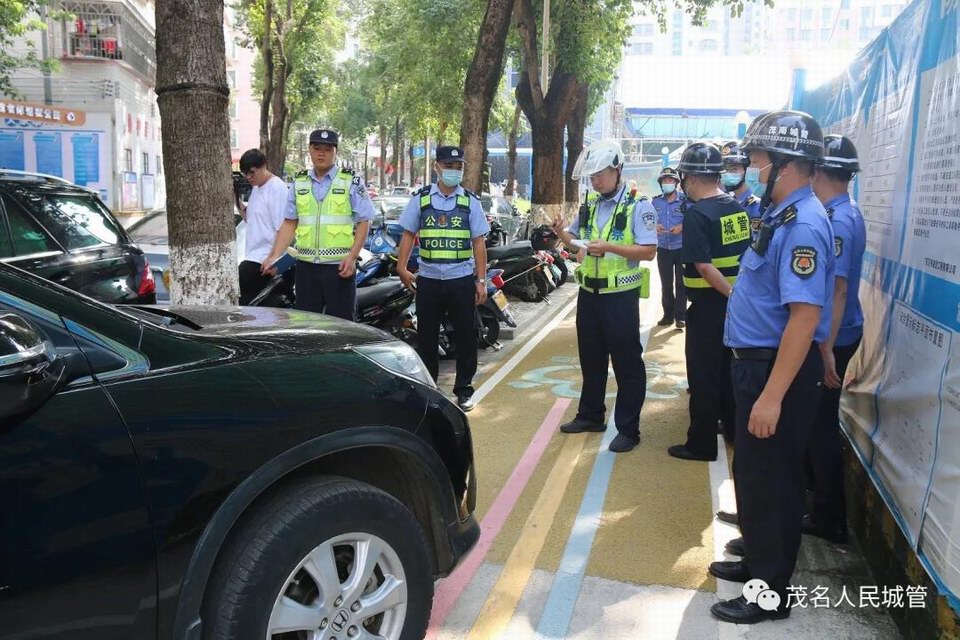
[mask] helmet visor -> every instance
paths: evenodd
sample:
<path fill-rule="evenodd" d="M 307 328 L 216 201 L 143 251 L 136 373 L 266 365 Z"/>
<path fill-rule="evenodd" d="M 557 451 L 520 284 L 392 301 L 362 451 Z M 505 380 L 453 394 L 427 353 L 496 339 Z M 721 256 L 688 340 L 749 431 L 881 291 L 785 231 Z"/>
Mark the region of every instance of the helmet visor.
<path fill-rule="evenodd" d="M 572 177 L 577 180 L 585 177 L 589 177 L 610 167 L 617 168 L 621 165 L 622 160 L 618 156 L 617 152 L 612 152 L 606 149 L 587 148 L 583 150 L 574 166 Z"/>

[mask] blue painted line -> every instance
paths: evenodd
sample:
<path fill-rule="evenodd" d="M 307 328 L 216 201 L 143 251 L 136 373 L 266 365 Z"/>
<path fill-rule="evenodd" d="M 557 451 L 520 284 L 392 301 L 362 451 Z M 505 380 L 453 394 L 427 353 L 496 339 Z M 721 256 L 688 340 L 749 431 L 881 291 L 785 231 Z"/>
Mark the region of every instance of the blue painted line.
<path fill-rule="evenodd" d="M 608 446 L 617 433 L 612 411 L 585 493 L 557 573 L 554 578 L 550 593 L 539 623 L 536 636 L 537 640 L 566 638 L 571 623 L 575 605 L 580 592 L 587 564 L 601 517 L 616 454 L 609 451 Z"/>

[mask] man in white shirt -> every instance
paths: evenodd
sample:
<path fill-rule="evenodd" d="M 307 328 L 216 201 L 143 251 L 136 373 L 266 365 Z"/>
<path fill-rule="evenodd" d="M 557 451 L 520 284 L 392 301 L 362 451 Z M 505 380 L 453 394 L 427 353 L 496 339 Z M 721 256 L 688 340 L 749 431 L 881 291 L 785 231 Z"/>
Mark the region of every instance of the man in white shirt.
<path fill-rule="evenodd" d="M 246 238 L 244 259 L 239 266 L 240 296 L 240 305 L 248 304 L 273 277 L 261 273 L 261 264 L 271 253 L 278 231 L 283 223 L 288 194 L 287 185 L 267 169 L 265 155 L 258 149 L 251 149 L 242 154 L 239 165 L 241 173 L 253 187 L 246 206 L 238 200 L 238 206 L 246 223 Z"/>

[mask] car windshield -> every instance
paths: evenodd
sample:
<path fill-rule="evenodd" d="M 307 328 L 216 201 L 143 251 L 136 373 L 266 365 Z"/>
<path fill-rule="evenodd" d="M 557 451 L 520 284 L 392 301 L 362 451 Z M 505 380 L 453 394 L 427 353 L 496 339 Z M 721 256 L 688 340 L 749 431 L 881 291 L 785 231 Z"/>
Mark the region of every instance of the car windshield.
<path fill-rule="evenodd" d="M 21 202 L 27 205 L 41 224 L 46 227 L 61 245 L 68 250 L 73 250 L 102 245 L 115 245 L 125 241 L 122 229 L 106 208 L 92 195 L 83 194 L 39 193 L 32 191 L 23 191 L 19 194 Z"/>
<path fill-rule="evenodd" d="M 168 245 L 169 239 L 166 211 L 160 211 L 147 217 L 141 221 L 130 227 L 129 232 L 134 242 L 138 244 L 147 245 Z"/>

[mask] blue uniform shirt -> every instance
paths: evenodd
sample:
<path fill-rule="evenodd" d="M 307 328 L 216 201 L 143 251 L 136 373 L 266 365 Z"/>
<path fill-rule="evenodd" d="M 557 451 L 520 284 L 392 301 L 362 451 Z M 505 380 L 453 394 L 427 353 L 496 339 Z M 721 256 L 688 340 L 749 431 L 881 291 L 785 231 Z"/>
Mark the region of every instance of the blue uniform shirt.
<path fill-rule="evenodd" d="M 471 258 L 457 263 L 432 263 L 419 260 L 418 276 L 432 279 L 447 280 L 465 277 L 475 273 L 475 260 Z M 478 198 L 470 195 L 469 228 L 473 239 L 483 236 L 491 230 Z M 462 186 L 458 186 L 449 196 L 445 196 L 434 183 L 430 188 L 431 204 L 436 211 L 452 211 L 456 206 L 456 198 L 466 193 Z M 399 220 L 401 226 L 407 231 L 416 234 L 420 228 L 420 195 L 414 195 L 408 203 Z"/>
<path fill-rule="evenodd" d="M 657 223 L 663 226 L 666 231 L 658 234 L 658 247 L 664 249 L 677 250 L 682 248 L 682 234 L 669 234 L 670 229 L 683 223 L 683 214 L 682 209 L 687 197 L 678 191 L 677 196 L 671 203 L 663 193 L 652 198 L 652 204 L 657 214 Z"/>
<path fill-rule="evenodd" d="M 374 207 L 361 177 L 356 175 L 353 179 L 349 195 L 354 223 L 372 220 L 376 215 Z M 309 169 L 308 174 L 311 180 L 313 194 L 317 201 L 321 202 L 326 197 L 334 178 L 339 170 L 339 166 L 335 164 L 328 172 L 318 179 L 314 168 Z M 288 194 L 285 218 L 291 220 L 298 220 L 298 215 L 296 209 L 295 199 L 296 193 L 295 184 L 290 184 Z"/>
<path fill-rule="evenodd" d="M 634 215 L 632 221 L 632 230 L 634 237 L 634 244 L 639 245 L 652 245 L 657 244 L 656 224 L 656 211 L 649 200 L 643 200 L 636 203 Z M 626 195 L 625 191 L 626 187 L 622 186 L 612 197 L 608 198 L 599 197 L 596 214 L 597 220 L 597 228 L 602 230 L 614 212 L 617 206 Z M 572 225 L 568 229 L 568 233 L 579 239 L 579 220 L 575 218 Z M 640 265 L 638 261 L 628 261 L 629 267 L 634 269 Z"/>
<path fill-rule="evenodd" d="M 859 288 L 863 258 L 866 246 L 866 237 L 865 224 L 857 204 L 845 192 L 824 204 L 831 221 L 834 234 L 834 251 L 836 259 L 836 277 L 846 278 L 848 285 L 844 313 L 836 341 L 836 346 L 850 346 L 861 338 L 864 319 L 859 299 Z"/>
<path fill-rule="evenodd" d="M 805 303 L 822 307 L 821 317 L 813 339 L 821 343 L 828 338 L 835 273 L 834 241 L 831 226 L 824 209 L 809 186 L 804 186 L 791 194 L 777 206 L 771 206 L 763 217 L 765 224 L 777 224 L 784 210 L 792 204 L 796 209 L 795 219 L 780 225 L 773 234 L 763 257 L 751 246 L 742 256 L 739 275 L 728 304 L 724 340 L 727 346 L 737 348 L 778 348 L 789 317 L 788 304 Z"/>

